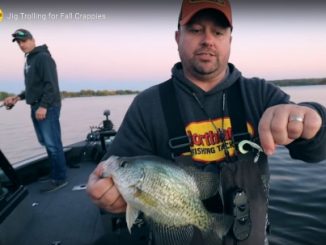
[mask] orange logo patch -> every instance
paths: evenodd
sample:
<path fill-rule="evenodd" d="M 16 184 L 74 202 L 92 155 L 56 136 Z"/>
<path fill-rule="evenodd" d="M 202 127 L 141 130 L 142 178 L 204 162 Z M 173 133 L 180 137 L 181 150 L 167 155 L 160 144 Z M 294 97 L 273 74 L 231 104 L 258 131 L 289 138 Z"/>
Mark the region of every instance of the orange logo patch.
<path fill-rule="evenodd" d="M 225 159 L 225 150 L 227 150 L 232 157 L 235 153 L 234 145 L 232 141 L 232 130 L 230 118 L 224 118 L 223 123 L 221 118 L 210 121 L 204 121 L 191 123 L 186 127 L 186 131 L 187 135 L 190 139 L 190 148 L 192 156 L 195 161 L 207 163 L 212 162 L 217 162 L 221 161 Z M 253 130 L 251 126 L 247 124 L 248 129 L 250 134 L 253 134 Z M 224 133 L 224 142 L 223 140 L 222 135 Z"/>

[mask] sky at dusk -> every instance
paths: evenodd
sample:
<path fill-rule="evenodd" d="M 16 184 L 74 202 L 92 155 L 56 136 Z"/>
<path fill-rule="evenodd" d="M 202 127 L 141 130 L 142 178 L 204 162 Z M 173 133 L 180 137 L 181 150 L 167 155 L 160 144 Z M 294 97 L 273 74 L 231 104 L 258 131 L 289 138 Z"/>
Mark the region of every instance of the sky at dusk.
<path fill-rule="evenodd" d="M 3 18 L 0 24 L 0 91 L 18 93 L 24 88 L 23 75 L 24 56 L 16 44 L 12 42 L 11 34 L 18 28 L 25 28 L 31 31 L 38 45 L 47 44 L 57 64 L 61 90 L 74 91 L 84 89 L 103 90 L 128 89 L 141 90 L 168 79 L 173 65 L 179 60 L 176 44 L 174 38 L 181 1 L 138 1 L 126 2 L 110 1 L 81 1 L 77 4 L 69 4 L 69 1 L 59 2 L 52 6 L 36 1 L 0 2 Z M 238 1 L 231 1 L 233 12 L 233 37 L 230 61 L 247 77 L 259 77 L 267 79 L 317 78 L 326 77 L 326 1 L 295 1 L 292 6 L 288 0 L 285 6 L 283 1 Z"/>

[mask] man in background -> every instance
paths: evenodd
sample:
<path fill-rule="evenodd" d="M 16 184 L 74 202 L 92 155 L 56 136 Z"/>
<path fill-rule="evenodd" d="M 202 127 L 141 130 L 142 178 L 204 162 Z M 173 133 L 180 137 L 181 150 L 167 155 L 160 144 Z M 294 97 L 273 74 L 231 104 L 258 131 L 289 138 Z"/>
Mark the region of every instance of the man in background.
<path fill-rule="evenodd" d="M 35 41 L 32 35 L 28 30 L 22 29 L 18 29 L 12 34 L 13 42 L 17 42 L 19 47 L 25 55 L 26 59 L 24 68 L 25 84 L 25 91 L 16 96 L 7 97 L 4 101 L 5 106 L 10 109 L 20 100 L 26 100 L 26 102 L 31 108 L 31 116 L 33 124 L 39 143 L 45 147 L 51 163 L 51 175 L 44 188 L 41 189 L 41 192 L 49 192 L 57 190 L 67 185 L 66 174 L 66 162 L 61 137 L 61 129 L 59 120 L 61 107 L 61 100 L 56 65 L 46 45 L 36 46 Z"/>

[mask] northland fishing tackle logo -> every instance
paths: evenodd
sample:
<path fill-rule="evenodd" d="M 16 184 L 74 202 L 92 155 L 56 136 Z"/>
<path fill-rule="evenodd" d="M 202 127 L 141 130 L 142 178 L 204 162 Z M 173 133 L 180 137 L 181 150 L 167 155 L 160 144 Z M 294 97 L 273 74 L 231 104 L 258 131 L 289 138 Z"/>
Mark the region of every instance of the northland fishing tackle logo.
<path fill-rule="evenodd" d="M 216 118 L 218 119 L 197 122 L 193 122 L 186 126 L 186 133 L 190 140 L 190 149 L 193 159 L 199 162 L 208 163 L 213 162 L 217 162 L 222 161 L 225 157 L 225 149 L 229 152 L 230 156 L 234 156 L 235 152 L 234 144 L 232 140 L 232 127 L 230 118 Z M 247 122 L 247 128 L 249 133 L 253 136 L 254 134 L 254 128 Z M 219 130 L 223 131 L 223 137 Z"/>
<path fill-rule="evenodd" d="M 2 22 L 4 14 L 3 13 L 2 9 L 0 7 L 0 22 Z"/>

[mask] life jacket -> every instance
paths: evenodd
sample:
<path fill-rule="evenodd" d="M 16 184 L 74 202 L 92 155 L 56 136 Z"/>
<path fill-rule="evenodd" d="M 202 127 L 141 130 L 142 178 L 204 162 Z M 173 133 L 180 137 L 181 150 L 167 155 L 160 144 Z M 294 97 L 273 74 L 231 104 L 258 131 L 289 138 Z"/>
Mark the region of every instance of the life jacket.
<path fill-rule="evenodd" d="M 249 149 L 245 155 L 238 150 L 239 143 L 244 140 L 254 140 L 247 130 L 247 123 L 239 80 L 226 90 L 226 101 L 232 128 L 232 140 L 235 147 L 235 154 L 232 156 L 226 156 L 225 162 L 217 163 L 213 163 L 218 169 L 220 177 L 219 197 L 215 197 L 209 200 L 204 200 L 204 204 L 209 211 L 216 212 L 221 212 L 234 217 L 234 221 L 230 230 L 223 240 L 223 245 L 259 245 L 268 244 L 266 231 L 268 226 L 268 222 L 267 211 L 268 211 L 269 173 L 266 154 L 260 154 L 257 162 L 253 162 L 257 155 L 256 149 Z M 164 115 L 169 135 L 169 145 L 173 159 L 187 152 L 190 152 L 190 141 L 185 131 L 185 125 L 182 119 L 177 97 L 172 79 L 171 79 L 159 85 L 160 97 Z M 225 206 L 221 208 L 215 207 L 222 203 Z M 206 166 L 213 164 L 201 164 Z"/>

